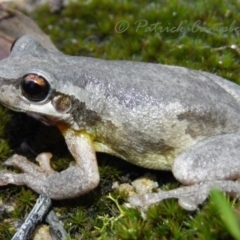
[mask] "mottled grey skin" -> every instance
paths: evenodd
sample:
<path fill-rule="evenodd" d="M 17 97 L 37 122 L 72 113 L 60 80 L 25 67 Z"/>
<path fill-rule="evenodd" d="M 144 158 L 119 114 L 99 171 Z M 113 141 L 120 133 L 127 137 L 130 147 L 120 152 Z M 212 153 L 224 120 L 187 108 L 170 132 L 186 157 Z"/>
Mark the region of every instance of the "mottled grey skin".
<path fill-rule="evenodd" d="M 236 189 L 235 184 L 231 179 L 235 180 L 239 175 L 232 171 L 240 168 L 240 164 L 238 158 L 240 151 L 239 133 L 240 129 L 240 89 L 237 85 L 215 75 L 208 73 L 175 66 L 125 61 L 109 61 L 85 57 L 77 57 L 67 56 L 59 52 L 51 52 L 45 49 L 35 40 L 29 36 L 24 36 L 17 41 L 10 56 L 0 62 L 0 102 L 11 109 L 24 112 L 46 123 L 57 125 L 62 132 L 65 138 L 70 151 L 76 160 L 76 165 L 70 167 L 61 173 L 49 172 L 49 166 L 37 170 L 25 159 L 23 164 L 18 163 L 20 156 L 15 156 L 6 163 L 21 168 L 25 173 L 19 175 L 4 171 L 0 176 L 0 184 L 4 185 L 10 183 L 27 185 L 39 193 L 43 192 L 56 199 L 75 197 L 89 191 L 98 184 L 99 176 L 95 159 L 95 151 L 106 152 L 120 157 L 128 161 L 143 167 L 155 169 L 172 170 L 176 178 L 184 184 L 192 184 L 204 182 L 206 174 L 211 176 L 203 191 L 208 192 L 210 187 L 215 180 L 222 180 L 220 185 L 228 184 L 223 190 Z M 23 96 L 20 84 L 22 77 L 29 73 L 37 73 L 44 77 L 50 84 L 51 90 L 46 99 L 40 102 L 32 102 Z M 193 209 L 206 198 L 198 200 L 196 196 L 197 188 L 191 189 L 191 194 L 186 190 L 180 189 L 166 195 L 146 195 L 129 199 L 133 205 L 150 204 L 167 197 L 178 197 L 183 207 Z M 229 159 L 223 158 L 221 145 L 225 145 L 231 143 L 227 148 Z M 213 173 L 222 170 L 223 174 L 221 178 Z M 42 170 L 48 173 L 41 179 Z M 196 164 L 200 169 L 195 174 Z M 215 169 L 215 161 L 219 163 Z M 64 183 L 68 187 L 59 186 Z M 200 175 L 203 170 L 205 175 Z M 193 165 L 191 159 L 195 159 Z M 38 180 L 33 183 L 37 176 Z M 215 185 L 219 187 L 218 181 Z"/>

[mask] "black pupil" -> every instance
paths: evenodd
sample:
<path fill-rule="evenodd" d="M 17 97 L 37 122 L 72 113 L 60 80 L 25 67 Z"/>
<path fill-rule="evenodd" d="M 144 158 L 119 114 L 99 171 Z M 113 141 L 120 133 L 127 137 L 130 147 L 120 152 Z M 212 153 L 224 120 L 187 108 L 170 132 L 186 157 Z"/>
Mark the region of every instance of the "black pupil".
<path fill-rule="evenodd" d="M 44 100 L 47 96 L 49 92 L 50 88 L 49 83 L 42 77 L 34 74 L 30 74 L 23 77 L 21 84 L 22 92 L 25 97 L 30 100 L 35 101 L 40 101 Z"/>
<path fill-rule="evenodd" d="M 29 93 L 31 93 L 31 95 L 39 95 L 41 92 L 41 87 L 34 82 L 30 81 L 24 81 L 23 86 L 26 92 L 27 91 Z"/>

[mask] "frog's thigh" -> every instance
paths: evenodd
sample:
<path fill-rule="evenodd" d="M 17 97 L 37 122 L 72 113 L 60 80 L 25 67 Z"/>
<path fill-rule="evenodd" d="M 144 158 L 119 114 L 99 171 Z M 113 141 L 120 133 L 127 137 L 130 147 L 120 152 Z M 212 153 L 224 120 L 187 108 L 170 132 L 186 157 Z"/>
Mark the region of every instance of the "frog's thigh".
<path fill-rule="evenodd" d="M 172 171 L 177 180 L 186 185 L 191 185 L 168 191 L 160 191 L 157 193 L 150 193 L 139 196 L 133 196 L 129 198 L 129 202 L 134 206 L 148 206 L 152 204 L 168 198 L 175 198 L 179 199 L 179 204 L 184 208 L 188 210 L 195 210 L 200 203 L 204 202 L 212 188 L 217 188 L 221 190 L 234 195 L 238 195 L 240 191 L 240 185 L 239 181 L 232 181 L 239 177 L 240 169 L 240 135 L 234 134 L 225 134 L 227 135 L 216 136 L 199 142 L 181 153 L 174 161 Z"/>
<path fill-rule="evenodd" d="M 187 149 L 175 158 L 172 171 L 176 179 L 182 183 L 186 185 L 191 185 L 199 182 L 203 182 L 217 180 L 233 180 L 237 179 L 240 175 L 240 135 L 236 134 L 226 134 L 212 137 L 201 141 Z"/>

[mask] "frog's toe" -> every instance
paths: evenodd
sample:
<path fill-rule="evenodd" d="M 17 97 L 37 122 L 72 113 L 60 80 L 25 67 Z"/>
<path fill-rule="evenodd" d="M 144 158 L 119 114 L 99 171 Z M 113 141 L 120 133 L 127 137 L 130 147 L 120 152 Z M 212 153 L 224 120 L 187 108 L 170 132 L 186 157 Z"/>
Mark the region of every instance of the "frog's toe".
<path fill-rule="evenodd" d="M 7 159 L 4 163 L 5 166 L 10 166 L 19 168 L 24 170 L 24 166 L 29 166 L 38 168 L 36 167 L 38 166 L 28 160 L 26 157 L 16 154 L 13 155 L 13 156 Z"/>
<path fill-rule="evenodd" d="M 40 194 L 46 192 L 46 177 L 42 175 L 43 176 L 35 176 L 34 174 L 24 173 L 16 173 L 6 170 L 4 170 L 0 172 L 0 186 L 9 185 L 7 184 L 22 185 L 26 185 L 36 192 Z"/>
<path fill-rule="evenodd" d="M 9 180 L 11 172 L 6 170 L 2 170 L 0 173 L 0 186 L 3 186 L 9 184 Z"/>
<path fill-rule="evenodd" d="M 51 165 L 50 164 L 50 159 L 52 158 L 52 154 L 48 152 L 45 152 L 40 154 L 36 157 L 36 161 L 39 163 L 41 169 L 47 174 L 52 174 L 56 173 L 56 171 L 52 169 Z"/>
<path fill-rule="evenodd" d="M 0 186 L 2 186 L 10 184 L 14 184 L 19 185 L 23 184 L 22 180 L 22 176 L 21 175 L 23 174 L 18 174 L 7 170 L 4 170 L 0 171 Z"/>
<path fill-rule="evenodd" d="M 129 203 L 133 206 L 136 207 L 147 207 L 152 204 L 156 203 L 160 201 L 165 198 L 160 199 L 157 193 L 148 193 L 140 195 L 135 195 L 128 198 Z"/>
<path fill-rule="evenodd" d="M 22 158 L 23 158 L 25 157 L 15 154 L 13 156 L 7 159 L 4 163 L 4 165 L 9 166 L 13 166 L 17 165 L 18 162 L 22 160 Z"/>
<path fill-rule="evenodd" d="M 128 202 L 129 202 L 131 206 L 136 207 L 140 207 L 144 206 L 146 202 L 145 199 L 144 195 L 139 195 L 141 196 L 137 195 L 134 195 L 136 196 L 132 196 L 128 198 Z"/>
<path fill-rule="evenodd" d="M 186 197 L 179 197 L 178 202 L 181 207 L 186 210 L 190 211 L 194 211 L 198 209 L 198 205 L 203 203 L 203 202 L 205 199 L 201 201 L 197 201 L 195 197 L 196 196 L 190 196 Z M 207 196 L 206 197 L 207 199 Z"/>
<path fill-rule="evenodd" d="M 52 155 L 49 153 L 42 153 L 37 156 L 37 161 L 39 162 L 39 166 L 32 162 L 27 159 L 26 157 L 19 155 L 16 154 L 11 157 L 4 162 L 5 167 L 6 166 L 10 166 L 15 167 L 21 170 L 22 172 L 27 173 L 36 177 L 39 177 L 43 175 L 47 176 L 55 173 L 55 172 L 50 166 L 50 159 Z"/>

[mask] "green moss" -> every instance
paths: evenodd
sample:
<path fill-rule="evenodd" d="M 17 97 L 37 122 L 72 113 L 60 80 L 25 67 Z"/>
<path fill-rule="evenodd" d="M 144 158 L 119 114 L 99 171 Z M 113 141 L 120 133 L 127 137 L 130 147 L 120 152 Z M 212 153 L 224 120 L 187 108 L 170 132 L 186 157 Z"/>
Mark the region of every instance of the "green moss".
<path fill-rule="evenodd" d="M 12 239 L 10 238 L 14 235 L 15 231 L 14 233 L 15 230 L 13 226 L 14 224 L 14 222 L 2 222 L 1 220 L 0 225 L 0 238 L 6 240 L 4 239 L 8 240 L 6 239 Z"/>
<path fill-rule="evenodd" d="M 8 123 L 10 119 L 10 115 L 8 113 L 9 111 L 1 106 L 0 107 L 0 157 L 3 158 L 7 158 L 10 154 L 10 150 L 8 142 L 5 137 L 6 137 L 6 126 Z"/>
<path fill-rule="evenodd" d="M 35 203 L 37 198 L 35 192 L 34 194 L 31 190 L 24 188 L 23 188 L 20 193 L 16 196 L 16 201 L 17 207 L 18 205 L 17 211 L 26 212 L 30 212 L 32 209 Z"/>

